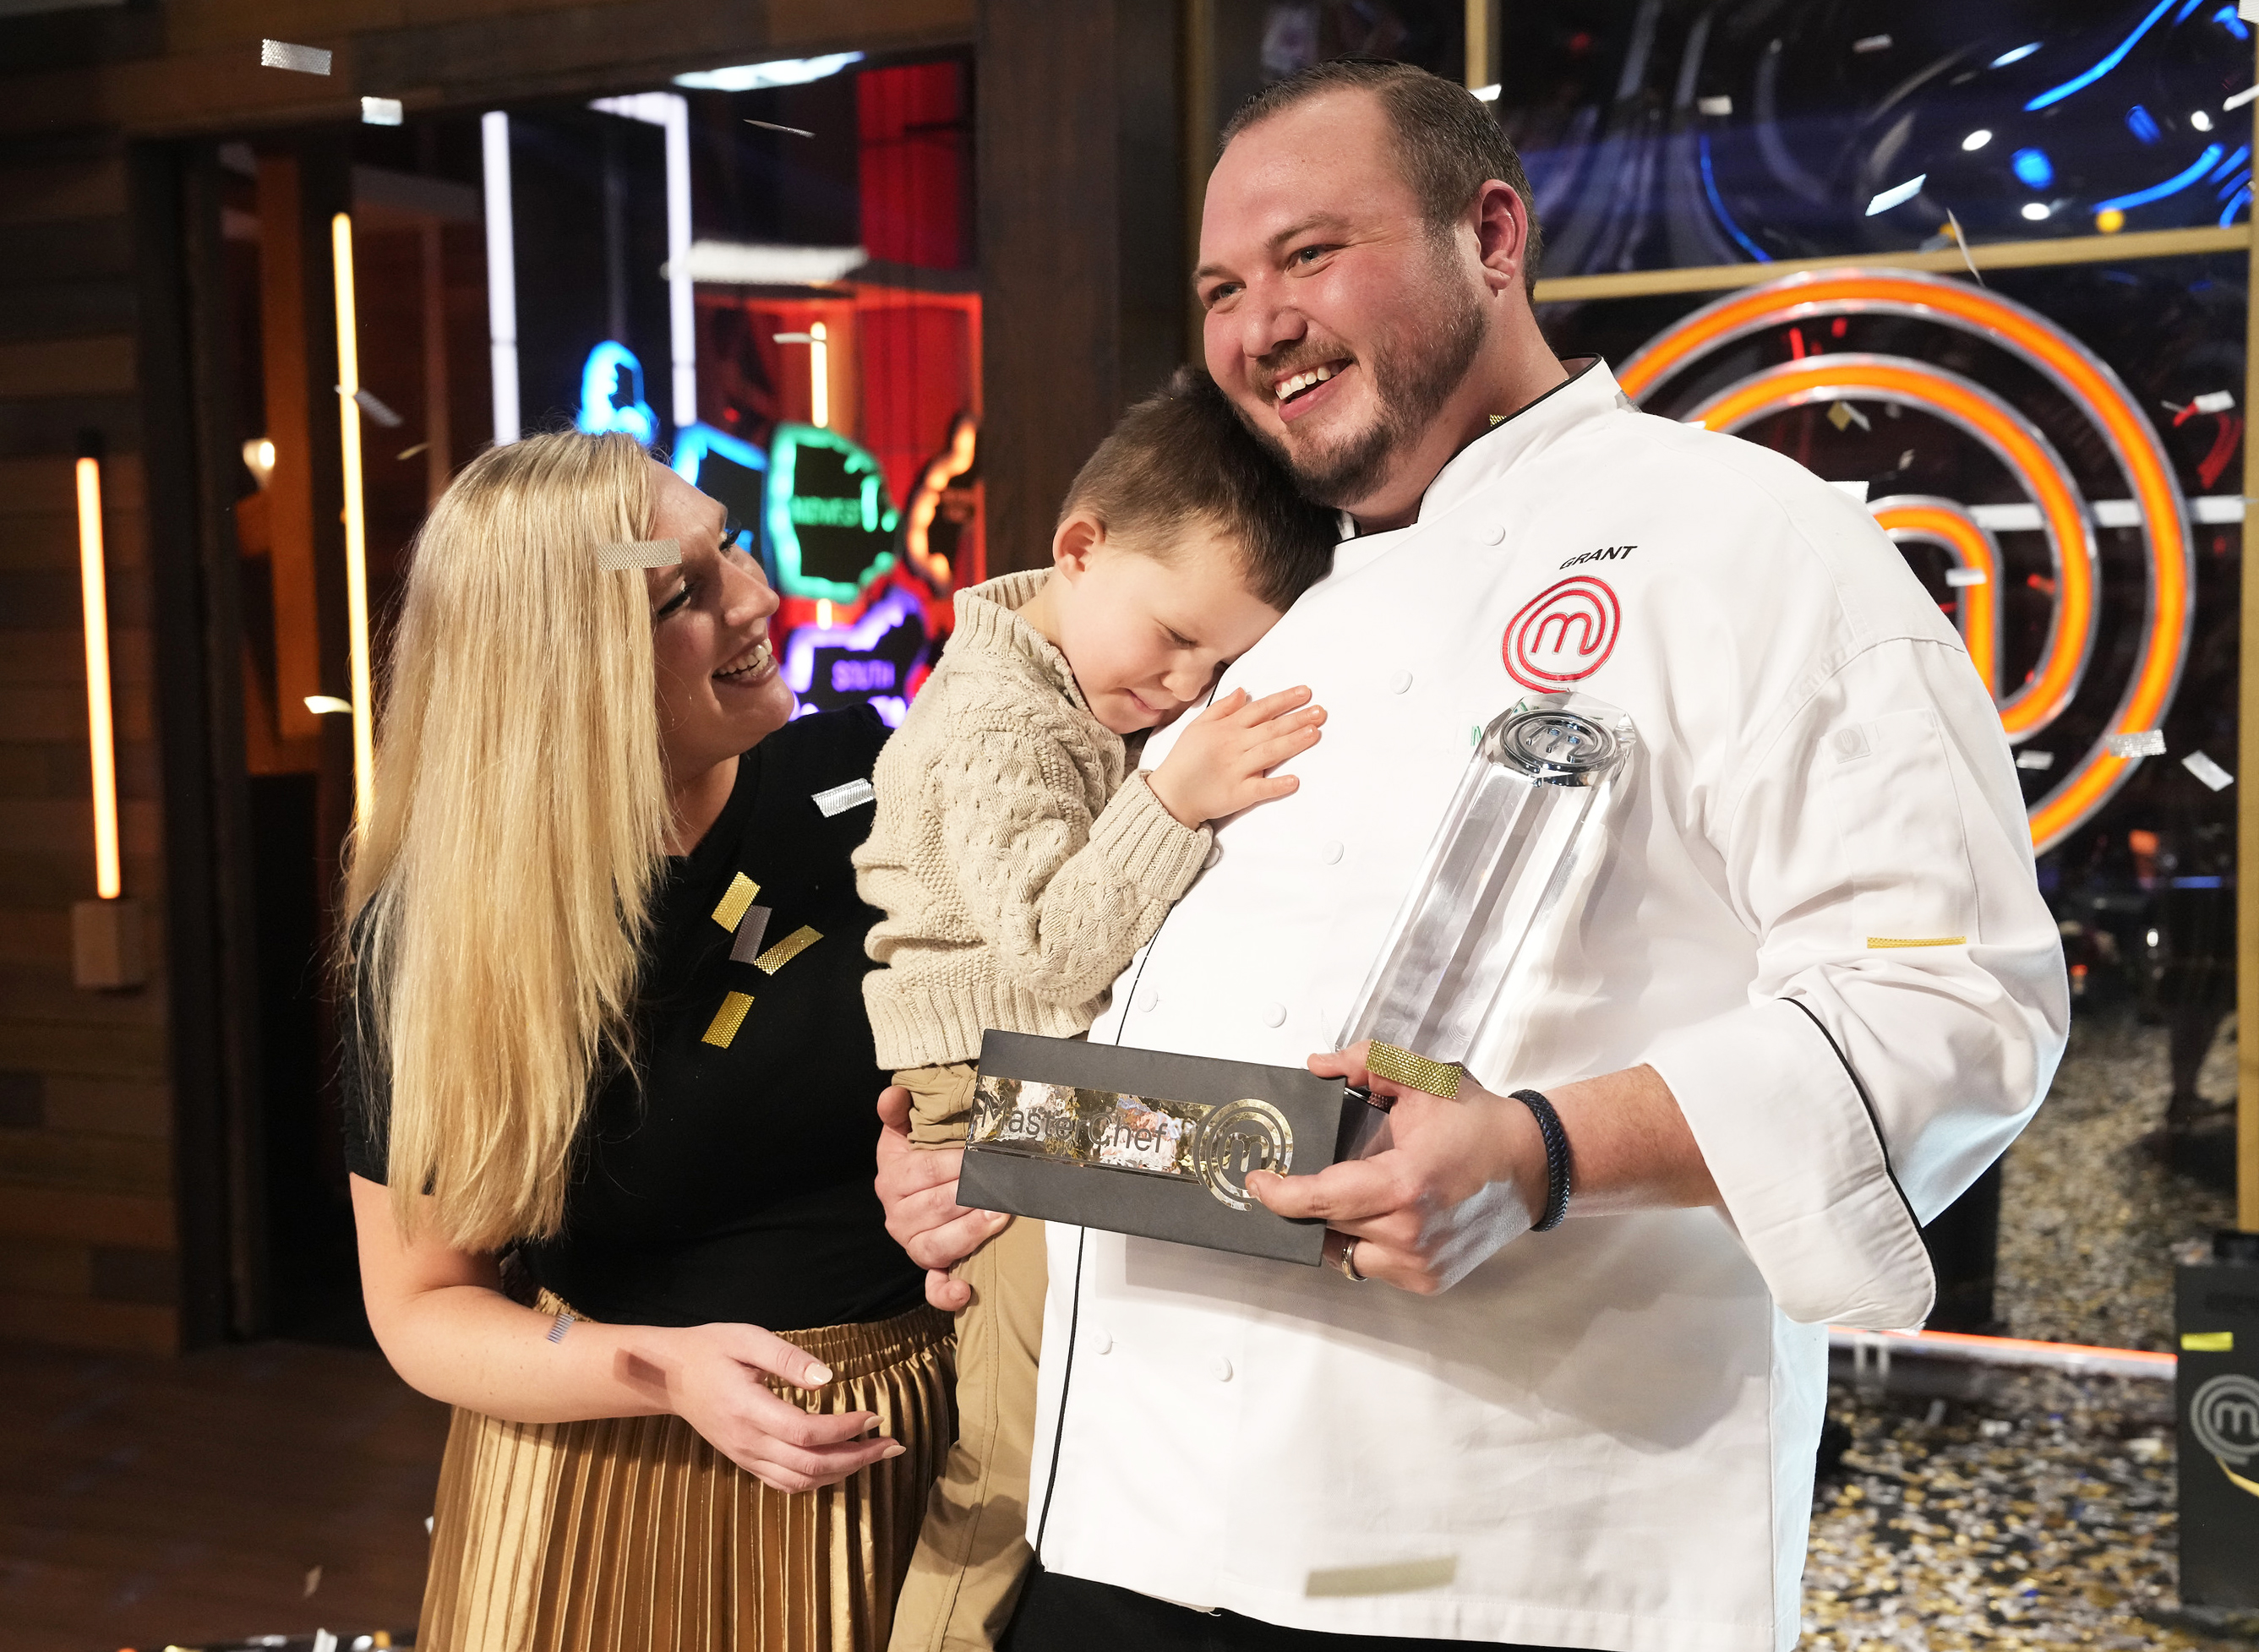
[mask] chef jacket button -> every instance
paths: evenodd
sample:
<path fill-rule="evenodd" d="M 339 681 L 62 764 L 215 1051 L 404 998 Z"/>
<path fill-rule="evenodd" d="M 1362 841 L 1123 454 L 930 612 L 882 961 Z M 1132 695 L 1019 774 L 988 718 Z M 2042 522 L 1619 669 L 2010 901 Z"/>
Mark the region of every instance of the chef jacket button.
<path fill-rule="evenodd" d="M 1089 1339 L 1089 1344 L 1094 1355 L 1104 1356 L 1110 1352 L 1113 1343 L 1110 1335 L 1101 1328 L 1094 1328 Z"/>
<path fill-rule="evenodd" d="M 1413 683 L 1413 675 L 1407 671 L 1399 671 L 1392 675 L 1387 684 L 1391 693 L 1400 694 L 1408 691 Z"/>
<path fill-rule="evenodd" d="M 1156 1008 L 1159 1000 L 1157 990 L 1150 986 L 1143 989 L 1136 995 L 1136 1007 L 1140 1012 L 1150 1013 Z"/>
<path fill-rule="evenodd" d="M 1502 542 L 1507 531 L 1506 526 L 1502 522 L 1490 525 L 1480 531 L 1479 537 L 1485 544 L 1495 545 Z"/>
<path fill-rule="evenodd" d="M 1233 1368 L 1229 1359 L 1218 1354 L 1209 1361 L 1209 1372 L 1217 1382 L 1229 1382 L 1233 1377 Z"/>
<path fill-rule="evenodd" d="M 1337 864 L 1342 860 L 1344 851 L 1344 845 L 1340 841 L 1329 841 L 1321 846 L 1320 858 L 1322 863 L 1329 865 Z"/>
<path fill-rule="evenodd" d="M 1212 841 L 1203 862 L 1203 869 L 1214 868 L 1223 856 L 1223 848 L 1220 842 Z"/>
<path fill-rule="evenodd" d="M 1260 1014 L 1266 1027 L 1277 1028 L 1283 1024 L 1286 1015 L 1286 1008 L 1281 1004 L 1273 1002 L 1265 1005 Z"/>

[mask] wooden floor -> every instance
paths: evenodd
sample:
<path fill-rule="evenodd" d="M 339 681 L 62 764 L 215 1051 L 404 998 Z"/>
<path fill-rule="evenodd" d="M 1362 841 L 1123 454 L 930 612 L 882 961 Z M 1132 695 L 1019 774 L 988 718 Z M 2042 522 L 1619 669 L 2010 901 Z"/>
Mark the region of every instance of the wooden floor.
<path fill-rule="evenodd" d="M 409 1391 L 376 1354 L 280 1342 L 217 1349 L 170 1360 L 64 1353 L 0 1342 L 0 1644 L 9 1652 L 113 1652 L 332 1628 L 344 1635 L 413 1627 L 425 1568 L 426 1530 L 446 1423 L 445 1409 Z"/>

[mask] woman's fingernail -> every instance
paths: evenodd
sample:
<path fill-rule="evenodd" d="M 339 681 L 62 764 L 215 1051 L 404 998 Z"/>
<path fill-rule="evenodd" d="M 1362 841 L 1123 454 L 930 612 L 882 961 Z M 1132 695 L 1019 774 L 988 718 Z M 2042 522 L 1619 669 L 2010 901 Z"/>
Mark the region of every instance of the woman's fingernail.
<path fill-rule="evenodd" d="M 807 1375 L 811 1381 L 819 1385 L 829 1384 L 833 1378 L 833 1373 L 830 1368 L 817 1362 L 809 1367 Z"/>
<path fill-rule="evenodd" d="M 882 1453 L 881 1460 L 890 1459 L 904 1454 L 906 1448 L 902 1443 L 897 1442 L 891 1444 L 888 1449 Z"/>

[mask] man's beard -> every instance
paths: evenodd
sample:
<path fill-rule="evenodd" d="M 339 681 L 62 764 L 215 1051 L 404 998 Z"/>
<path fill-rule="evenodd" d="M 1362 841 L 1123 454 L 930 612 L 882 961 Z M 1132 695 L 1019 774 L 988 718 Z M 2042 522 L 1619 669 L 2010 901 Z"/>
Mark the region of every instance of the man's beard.
<path fill-rule="evenodd" d="M 1433 323 L 1376 349 L 1360 360 L 1372 374 L 1378 414 L 1370 427 L 1298 455 L 1279 437 L 1258 429 L 1255 431 L 1309 499 L 1336 508 L 1350 507 L 1379 489 L 1400 450 L 1418 439 L 1463 382 L 1484 341 L 1486 315 L 1479 301 L 1464 283 L 1441 272 L 1425 302 L 1440 309 Z"/>

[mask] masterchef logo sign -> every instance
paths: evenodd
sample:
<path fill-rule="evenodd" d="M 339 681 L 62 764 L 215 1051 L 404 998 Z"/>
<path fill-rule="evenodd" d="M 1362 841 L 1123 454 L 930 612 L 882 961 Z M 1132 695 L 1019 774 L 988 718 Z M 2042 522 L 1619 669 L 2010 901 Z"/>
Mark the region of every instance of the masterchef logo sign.
<path fill-rule="evenodd" d="M 1555 692 L 1591 675 L 1607 659 L 1620 630 L 1620 604 L 1611 587 L 1600 579 L 1580 575 L 1559 581 L 1526 604 L 1508 624 L 1501 645 L 1506 669 L 1518 684 L 1538 692 Z"/>

